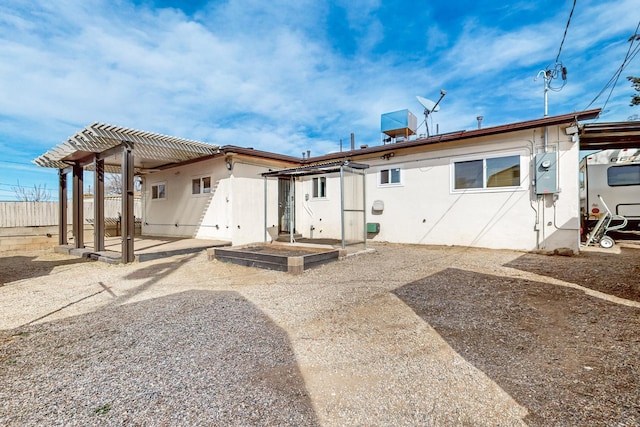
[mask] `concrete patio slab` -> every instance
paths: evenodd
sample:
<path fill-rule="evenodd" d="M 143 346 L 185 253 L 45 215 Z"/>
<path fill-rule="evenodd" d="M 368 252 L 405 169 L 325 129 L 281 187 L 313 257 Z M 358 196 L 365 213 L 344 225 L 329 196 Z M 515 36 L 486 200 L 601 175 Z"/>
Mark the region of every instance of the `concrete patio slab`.
<path fill-rule="evenodd" d="M 230 241 L 202 239 L 181 238 L 150 236 L 137 236 L 134 240 L 135 261 L 141 262 L 178 255 L 200 252 L 210 248 L 228 246 L 232 245 Z M 69 245 L 58 246 L 54 248 L 55 252 L 81 257 L 94 259 L 99 261 L 116 264 L 121 262 L 121 249 L 122 237 L 109 237 L 105 239 L 105 251 L 94 251 L 93 246 L 93 242 L 87 242 L 85 248 L 75 248 Z"/>

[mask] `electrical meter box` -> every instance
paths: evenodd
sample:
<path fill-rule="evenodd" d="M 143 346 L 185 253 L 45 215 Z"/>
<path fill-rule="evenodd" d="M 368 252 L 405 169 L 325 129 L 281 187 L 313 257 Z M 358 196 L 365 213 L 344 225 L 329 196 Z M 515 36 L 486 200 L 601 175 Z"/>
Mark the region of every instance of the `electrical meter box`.
<path fill-rule="evenodd" d="M 551 194 L 558 193 L 557 172 L 557 161 L 558 159 L 557 152 L 549 152 L 547 153 L 538 153 L 535 157 L 535 182 L 536 194 L 540 195 L 543 194 Z"/>

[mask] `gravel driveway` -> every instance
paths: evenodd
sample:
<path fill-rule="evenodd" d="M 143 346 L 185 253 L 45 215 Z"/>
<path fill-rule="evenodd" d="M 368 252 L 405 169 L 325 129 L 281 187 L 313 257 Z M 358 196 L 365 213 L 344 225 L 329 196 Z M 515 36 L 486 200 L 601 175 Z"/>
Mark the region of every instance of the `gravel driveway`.
<path fill-rule="evenodd" d="M 624 249 L 617 255 L 586 254 L 570 258 L 487 250 L 376 244 L 376 252 L 321 266 L 298 276 L 208 261 L 205 254 L 177 256 L 138 264 L 117 266 L 75 259 L 50 252 L 34 252 L 0 256 L 0 425 L 324 425 L 640 425 L 640 304 L 637 300 L 640 249 Z M 617 295 L 583 278 L 586 267 L 611 283 L 611 257 L 615 257 Z"/>

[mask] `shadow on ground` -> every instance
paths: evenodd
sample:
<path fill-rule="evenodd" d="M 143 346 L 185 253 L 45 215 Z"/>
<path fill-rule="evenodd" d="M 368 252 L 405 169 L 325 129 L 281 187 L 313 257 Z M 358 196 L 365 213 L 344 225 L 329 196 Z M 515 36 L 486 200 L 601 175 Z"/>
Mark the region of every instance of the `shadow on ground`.
<path fill-rule="evenodd" d="M 33 278 L 48 275 L 55 267 L 93 261 L 82 258 L 76 258 L 52 261 L 38 261 L 38 257 L 32 256 L 10 256 L 6 257 L 0 257 L 0 287 L 8 283 L 20 280 Z"/>
<path fill-rule="evenodd" d="M 235 292 L 190 291 L 147 301 L 115 306 L 84 315 L 7 331 L 9 335 L 0 346 L 0 425 L 76 424 L 81 425 L 318 425 L 315 415 L 286 333 L 257 308 Z"/>
<path fill-rule="evenodd" d="M 577 284 L 581 286 L 623 298 L 640 302 L 640 249 L 621 248 L 620 254 L 610 254 L 599 252 L 583 252 L 579 255 L 571 257 L 553 256 L 529 253 L 525 254 L 505 265 L 505 266 Z"/>
<path fill-rule="evenodd" d="M 526 421 L 531 425 L 640 425 L 640 335 L 640 309 L 622 306 L 587 296 L 578 290 L 531 281 L 507 278 L 454 269 L 449 269 L 397 289 L 394 293 L 436 330 L 464 358 L 486 374 L 529 411 Z"/>

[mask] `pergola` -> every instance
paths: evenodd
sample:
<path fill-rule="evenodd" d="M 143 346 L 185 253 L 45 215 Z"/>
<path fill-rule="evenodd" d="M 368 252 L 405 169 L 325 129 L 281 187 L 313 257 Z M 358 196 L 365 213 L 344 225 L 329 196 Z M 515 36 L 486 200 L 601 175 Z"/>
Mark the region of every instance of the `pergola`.
<path fill-rule="evenodd" d="M 34 160 L 39 166 L 59 169 L 59 245 L 67 245 L 67 175 L 72 172 L 72 230 L 75 248 L 84 248 L 83 223 L 83 173 L 85 169 L 94 171 L 94 248 L 95 252 L 104 251 L 105 222 L 104 217 L 104 173 L 120 173 L 122 177 L 122 218 L 121 225 L 122 247 L 122 262 L 128 263 L 134 261 L 134 213 L 133 206 L 134 184 L 134 175 L 219 153 L 219 146 L 155 133 L 98 123 L 93 123 Z"/>
<path fill-rule="evenodd" d="M 346 242 L 345 233 L 345 214 L 361 215 L 363 223 L 362 227 L 363 237 L 363 241 L 366 249 L 367 226 L 366 223 L 366 213 L 365 209 L 366 203 L 366 181 L 365 172 L 369 165 L 361 163 L 351 162 L 346 160 L 310 165 L 300 167 L 262 173 L 264 180 L 264 194 L 265 242 L 267 233 L 267 178 L 277 178 L 290 179 L 293 183 L 297 177 L 335 173 L 340 173 L 340 195 L 341 243 L 342 249 L 345 249 Z M 362 199 L 357 201 L 352 198 L 345 199 L 345 171 L 362 177 Z M 289 215 L 289 233 L 292 244 L 295 225 L 293 222 L 295 215 Z M 291 200 L 295 198 L 295 185 L 292 185 L 294 195 L 287 202 L 291 211 Z"/>

